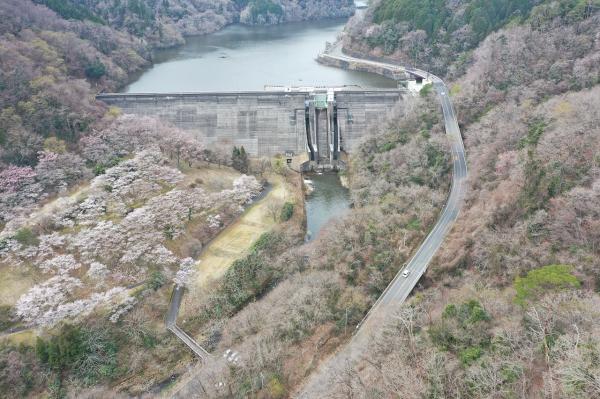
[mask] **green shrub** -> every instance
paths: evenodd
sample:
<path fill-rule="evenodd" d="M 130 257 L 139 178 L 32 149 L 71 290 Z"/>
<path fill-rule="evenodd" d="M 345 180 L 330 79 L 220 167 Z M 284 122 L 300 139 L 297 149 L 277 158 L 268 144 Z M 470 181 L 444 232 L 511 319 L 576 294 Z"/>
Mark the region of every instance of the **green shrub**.
<path fill-rule="evenodd" d="M 21 244 L 25 246 L 36 246 L 39 244 L 39 240 L 32 230 L 24 227 L 18 230 L 13 237 L 17 241 Z"/>
<path fill-rule="evenodd" d="M 517 381 L 523 374 L 523 370 L 521 365 L 515 364 L 510 364 L 510 363 L 502 366 L 500 370 L 500 374 L 501 374 L 505 382 L 510 383 Z"/>
<path fill-rule="evenodd" d="M 430 130 L 438 121 L 438 115 L 437 113 L 430 110 L 425 110 L 427 111 L 423 111 L 420 115 L 420 120 L 424 126 L 422 127 L 426 130 Z"/>
<path fill-rule="evenodd" d="M 153 334 L 151 333 L 147 333 L 142 335 L 142 343 L 145 348 L 149 349 L 153 348 L 157 345 L 158 341 L 157 337 Z"/>
<path fill-rule="evenodd" d="M 168 240 L 173 240 L 175 235 L 175 230 L 173 227 L 173 226 L 168 225 L 164 227 L 163 232 L 164 237 Z"/>
<path fill-rule="evenodd" d="M 64 325 L 58 334 L 51 336 L 48 340 L 38 337 L 36 341 L 36 354 L 41 363 L 45 365 L 60 376 L 67 371 L 75 376 L 86 385 L 91 385 L 103 380 L 111 379 L 117 376 L 118 372 L 117 361 L 118 346 L 105 329 L 85 329 L 79 326 L 69 325 Z"/>
<path fill-rule="evenodd" d="M 541 162 L 533 157 L 533 153 L 529 151 L 528 161 L 525 164 L 525 185 L 519 197 L 521 207 L 530 213 L 545 206 L 547 199 L 546 191 L 544 188 L 543 182 L 546 176 L 546 171 Z"/>
<path fill-rule="evenodd" d="M 279 16 L 283 15 L 283 9 L 280 5 L 275 3 L 271 0 L 254 0 L 251 2 L 251 6 L 250 13 L 254 22 L 260 16 L 265 16 L 268 14 Z"/>
<path fill-rule="evenodd" d="M 280 219 L 283 221 L 287 221 L 292 217 L 294 210 L 294 204 L 290 202 L 286 202 L 283 206 L 281 212 Z"/>
<path fill-rule="evenodd" d="M 108 162 L 104 163 L 98 163 L 94 165 L 94 172 L 96 176 L 100 175 L 105 173 L 108 168 L 118 165 L 123 159 L 124 158 L 117 157 L 113 157 L 115 158 L 111 158 Z"/>
<path fill-rule="evenodd" d="M 579 288 L 581 284 L 579 280 L 571 273 L 572 267 L 567 265 L 550 265 L 529 271 L 525 277 L 517 277 L 514 283 L 514 287 L 516 291 L 515 301 L 520 305 L 524 305 L 529 301 L 535 301 L 549 291 L 555 291 L 573 288 Z"/>
<path fill-rule="evenodd" d="M 388 22 L 393 25 L 397 25 L 401 22 L 408 24 L 411 30 L 424 30 L 427 34 L 427 42 L 448 41 L 452 33 L 466 25 L 470 26 L 475 38 L 469 44 L 474 45 L 488 34 L 507 23 L 517 15 L 526 16 L 537 2 L 529 0 L 507 0 L 503 1 L 487 0 L 473 0 L 465 1 L 463 5 L 464 10 L 460 18 L 460 24 L 455 20 L 456 15 L 451 12 L 444 0 L 383 0 L 376 5 L 374 12 L 374 22 L 380 24 Z M 445 36 L 439 35 L 440 31 L 445 32 Z"/>
<path fill-rule="evenodd" d="M 97 60 L 95 60 L 86 66 L 85 70 L 85 74 L 88 78 L 93 79 L 98 79 L 105 75 L 106 73 L 106 67 L 101 61 Z"/>
<path fill-rule="evenodd" d="M 491 318 L 480 303 L 476 300 L 469 300 L 459 305 L 453 304 L 447 305 L 442 314 L 441 320 L 433 324 L 429 329 L 429 336 L 435 346 L 445 351 L 451 351 L 457 354 L 462 363 L 467 366 L 480 357 L 489 345 L 490 341 L 489 327 Z"/>
<path fill-rule="evenodd" d="M 471 364 L 482 356 L 483 352 L 482 348 L 478 347 L 469 347 L 459 352 L 459 357 L 463 365 L 467 366 L 471 365 Z"/>
<path fill-rule="evenodd" d="M 165 281 L 165 277 L 159 270 L 152 272 L 149 279 L 147 283 L 147 287 L 155 291 L 162 287 L 164 285 Z"/>
<path fill-rule="evenodd" d="M 105 165 L 101 164 L 97 164 L 95 165 L 94 166 L 94 174 L 97 176 L 101 175 L 106 173 L 106 169 Z"/>
<path fill-rule="evenodd" d="M 11 313 L 12 309 L 10 306 L 6 305 L 0 305 L 0 331 L 3 331 L 15 325 L 16 324 L 13 320 Z"/>
<path fill-rule="evenodd" d="M 104 24 L 104 21 L 99 17 L 90 11 L 86 6 L 78 4 L 73 0 L 34 0 L 35 3 L 42 4 L 46 6 L 54 11 L 65 19 L 84 20 L 89 20 L 96 23 Z"/>
<path fill-rule="evenodd" d="M 471 325 L 483 321 L 489 321 L 490 317 L 481 304 L 476 300 L 472 299 L 458 306 L 451 304 L 447 305 L 442 315 L 443 319 L 455 319 L 463 325 Z"/>
<path fill-rule="evenodd" d="M 228 304 L 233 312 L 236 312 L 251 300 L 257 297 L 269 285 L 269 278 L 263 272 L 269 267 L 258 254 L 253 253 L 245 258 L 236 260 L 228 270 L 223 281 L 224 283 L 223 290 Z"/>
<path fill-rule="evenodd" d="M 202 311 L 194 320 L 201 323 L 219 318 L 231 316 L 241 309 L 248 303 L 267 292 L 282 277 L 282 271 L 276 268 L 271 261 L 272 257 L 284 249 L 282 245 L 283 235 L 272 231 L 263 234 L 253 244 L 248 255 L 235 261 L 227 271 L 225 275 L 219 282 L 214 295 L 209 306 L 204 307 Z"/>
<path fill-rule="evenodd" d="M 411 175 L 409 178 L 410 182 L 411 182 L 420 186 L 423 186 L 425 183 L 423 177 L 416 175 Z"/>
<path fill-rule="evenodd" d="M 431 340 L 434 345 L 444 351 L 449 350 L 456 345 L 456 340 L 450 328 L 450 326 L 444 323 L 437 323 L 429 328 L 428 333 Z"/>
<path fill-rule="evenodd" d="M 459 308 L 459 317 L 463 323 L 473 324 L 485 321 L 489 321 L 491 318 L 480 303 L 476 300 L 469 300 Z"/>
<path fill-rule="evenodd" d="M 427 97 L 432 91 L 433 86 L 431 83 L 427 83 L 429 84 L 425 84 L 420 90 L 419 93 L 421 97 Z"/>
<path fill-rule="evenodd" d="M 419 218 L 416 216 L 414 216 L 408 223 L 406 226 L 407 229 L 416 231 L 420 230 L 421 226 L 421 222 Z"/>
<path fill-rule="evenodd" d="M 269 379 L 267 386 L 270 398 L 280 398 L 285 397 L 286 393 L 286 389 L 283 383 L 281 378 L 277 375 L 272 375 Z"/>
<path fill-rule="evenodd" d="M 242 146 L 239 148 L 234 146 L 232 152 L 232 167 L 236 170 L 244 174 L 248 173 L 249 169 L 249 159 L 244 147 Z"/>
<path fill-rule="evenodd" d="M 457 308 L 455 304 L 451 304 L 447 305 L 442 314 L 442 317 L 445 318 L 452 318 L 456 316 L 457 314 Z"/>
<path fill-rule="evenodd" d="M 527 146 L 536 146 L 538 143 L 548 124 L 542 119 L 537 119 L 530 123 L 527 135 L 519 141 L 519 148 L 524 148 Z"/>
<path fill-rule="evenodd" d="M 282 237 L 274 231 L 270 231 L 265 233 L 264 233 L 252 244 L 251 249 L 252 252 L 256 252 L 260 251 L 271 250 L 281 241 Z"/>
<path fill-rule="evenodd" d="M 449 165 L 446 160 L 446 152 L 430 144 L 428 144 L 426 148 L 427 162 L 428 167 L 434 169 L 445 168 Z"/>
<path fill-rule="evenodd" d="M 379 146 L 378 151 L 379 153 L 388 152 L 395 148 L 396 147 L 396 143 L 392 142 L 387 142 Z"/>

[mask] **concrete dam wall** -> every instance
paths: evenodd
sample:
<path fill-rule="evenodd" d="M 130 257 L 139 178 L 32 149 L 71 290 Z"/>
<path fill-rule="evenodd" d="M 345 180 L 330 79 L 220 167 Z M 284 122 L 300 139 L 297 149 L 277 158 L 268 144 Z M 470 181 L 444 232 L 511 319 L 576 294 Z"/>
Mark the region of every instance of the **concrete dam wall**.
<path fill-rule="evenodd" d="M 328 89 L 315 89 L 310 91 L 279 91 L 224 93 L 128 94 L 99 94 L 97 99 L 122 109 L 124 113 L 156 117 L 191 133 L 211 146 L 244 146 L 247 152 L 254 156 L 270 156 L 292 151 L 296 154 L 308 151 L 311 161 L 318 163 L 331 163 L 337 159 L 340 151 L 350 152 L 371 125 L 382 121 L 402 98 L 399 90 L 343 91 Z"/>

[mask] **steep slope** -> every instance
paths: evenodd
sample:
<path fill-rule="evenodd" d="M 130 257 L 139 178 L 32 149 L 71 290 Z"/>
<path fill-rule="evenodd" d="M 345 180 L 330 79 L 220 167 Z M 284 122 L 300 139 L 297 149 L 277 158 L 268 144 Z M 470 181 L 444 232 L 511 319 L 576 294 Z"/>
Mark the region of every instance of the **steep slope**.
<path fill-rule="evenodd" d="M 413 0 L 375 0 L 363 16 L 351 20 L 346 29 L 347 34 L 344 40 L 344 46 L 347 51 L 357 51 L 363 54 L 389 57 L 406 65 L 417 65 L 439 75 L 444 75 L 448 72 L 456 75 L 464 72 L 464 66 L 470 52 L 493 31 L 508 25 L 517 25 L 528 21 L 535 25 L 541 26 L 560 18 L 562 24 L 575 23 L 590 16 L 600 4 L 597 0 L 573 0 L 551 1 L 529 0 L 472 0 L 456 1 L 434 0 L 424 2 Z"/>
<path fill-rule="evenodd" d="M 66 19 L 85 20 L 108 25 L 145 39 L 154 46 L 169 46 L 182 43 L 185 36 L 211 33 L 235 21 L 249 24 L 271 24 L 331 17 L 348 17 L 354 13 L 354 4 L 352 0 L 312 0 L 308 1 L 288 0 L 125 0 L 110 1 L 99 0 L 34 0 L 35 3 L 45 5 Z"/>
<path fill-rule="evenodd" d="M 398 395 L 402 397 L 549 397 L 590 398 L 599 396 L 600 369 L 595 359 L 600 350 L 600 332 L 597 325 L 600 284 L 600 213 L 600 133 L 599 10 L 589 1 L 583 9 L 577 3 L 549 1 L 532 8 L 528 16 L 488 35 L 464 60 L 465 72 L 450 84 L 464 136 L 470 173 L 469 196 L 463 213 L 424 279 L 433 286 L 421 290 L 391 318 L 388 327 L 365 349 L 363 360 L 342 366 L 330 375 L 331 385 L 325 388 L 322 397 L 362 397 Z M 396 39 L 399 46 L 410 33 Z M 374 15 L 379 1 L 367 15 Z"/>

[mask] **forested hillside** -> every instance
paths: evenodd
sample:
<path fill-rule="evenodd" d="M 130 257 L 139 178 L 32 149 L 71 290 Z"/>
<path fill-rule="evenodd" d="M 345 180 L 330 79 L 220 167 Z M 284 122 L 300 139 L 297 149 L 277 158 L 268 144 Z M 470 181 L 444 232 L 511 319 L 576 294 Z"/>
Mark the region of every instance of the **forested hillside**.
<path fill-rule="evenodd" d="M 113 90 L 127 81 L 129 74 L 149 63 L 149 46 L 142 40 L 104 25 L 86 20 L 67 21 L 45 7 L 28 2 L 7 0 L 0 3 L 0 32 L 2 39 L 0 46 L 0 164 L 3 184 L 0 195 L 1 222 L 5 224 L 7 215 L 17 216 L 45 197 L 67 188 L 90 175 L 93 169 L 102 166 L 90 161 L 85 161 L 81 156 L 80 138 L 98 127 L 107 109 L 93 98 L 96 91 Z"/>
<path fill-rule="evenodd" d="M 464 72 L 463 66 L 471 51 L 490 33 L 504 26 L 528 23 L 539 26 L 560 19 L 561 23 L 574 23 L 589 17 L 600 4 L 597 0 L 564 0 L 552 2 L 537 0 L 473 0 L 457 1 L 435 0 L 428 1 L 408 0 L 375 0 L 362 18 L 355 18 L 347 25 L 344 45 L 348 51 L 357 51 L 367 54 L 389 57 L 410 65 L 418 65 L 434 73 L 443 74 L 449 71 L 456 74 Z"/>
<path fill-rule="evenodd" d="M 600 85 L 600 9 L 592 2 L 546 1 L 520 6 L 520 12 L 507 20 L 489 20 L 480 37 L 472 20 L 460 28 L 447 24 L 457 19 L 457 6 L 467 12 L 476 2 L 440 4 L 430 19 L 402 23 L 406 15 L 420 15 L 405 2 L 374 2 L 364 22 L 354 20 L 346 34 L 356 40 L 362 32 L 375 32 L 387 23 L 389 28 L 406 30 L 395 38 L 387 51 L 367 38 L 357 47 L 346 37 L 347 51 L 386 55 L 408 62 L 407 48 L 426 57 L 409 59 L 427 70 L 429 55 L 437 72 L 445 73 L 465 141 L 469 171 L 469 193 L 459 220 L 422 281 L 432 287 L 418 290 L 371 344 L 358 364 L 342 366 L 329 377 L 337 382 L 320 393 L 322 397 L 369 397 L 373 396 L 490 398 L 494 397 L 565 398 L 594 398 L 600 396 L 598 307 L 600 300 Z M 449 31 L 469 33 L 461 39 L 444 36 Z M 422 34 L 421 47 L 410 42 L 416 34 Z M 446 69 L 443 60 L 451 61 L 455 67 Z M 446 47 L 443 40 L 464 46 Z M 495 8 L 508 2 L 492 2 Z M 370 25 L 381 20 L 384 25 Z"/>
<path fill-rule="evenodd" d="M 213 32 L 233 22 L 239 22 L 251 24 L 273 24 L 285 22 L 307 20 L 328 17 L 347 17 L 354 13 L 354 3 L 350 0 L 312 0 L 308 1 L 286 0 L 118 0 L 111 1 L 99 0 L 34 0 L 35 3 L 42 4 L 55 11 L 63 18 L 71 20 L 86 20 L 111 26 L 145 39 L 154 46 L 169 46 L 182 43 L 184 36 L 203 34 Z"/>
<path fill-rule="evenodd" d="M 193 273 L 198 255 L 205 244 L 226 227 L 263 188 L 256 178 L 240 174 L 249 166 L 232 163 L 231 148 L 207 149 L 193 137 L 152 119 L 127 116 L 94 100 L 99 91 L 115 91 L 130 79 L 131 74 L 151 64 L 153 48 L 181 43 L 185 35 L 211 32 L 239 19 L 243 10 L 257 6 L 252 23 L 269 23 L 345 15 L 354 12 L 348 1 L 276 2 L 285 10 L 280 19 L 260 20 L 270 2 L 162 1 L 4 0 L 0 2 L 0 397 L 81 397 L 81 392 L 103 391 L 100 397 L 147 393 L 182 370 L 192 360 L 181 344 L 164 328 L 163 319 L 173 284 L 184 285 Z"/>

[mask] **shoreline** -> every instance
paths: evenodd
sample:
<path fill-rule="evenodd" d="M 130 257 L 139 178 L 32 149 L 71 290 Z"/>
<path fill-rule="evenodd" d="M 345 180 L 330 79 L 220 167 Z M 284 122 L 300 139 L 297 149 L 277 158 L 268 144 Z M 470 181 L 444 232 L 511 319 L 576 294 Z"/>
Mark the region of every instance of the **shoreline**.
<path fill-rule="evenodd" d="M 180 43 L 175 43 L 168 45 L 148 45 L 148 50 L 150 54 L 148 64 L 128 75 L 126 80 L 127 81 L 115 88 L 115 92 L 120 93 L 127 93 L 126 88 L 138 80 L 144 74 L 160 63 L 155 61 L 155 57 L 157 52 L 174 50 L 182 47 L 188 44 L 188 40 L 196 38 L 200 38 L 220 33 L 229 28 L 233 27 L 254 28 L 269 28 L 281 26 L 299 25 L 308 22 L 338 21 L 345 23 L 355 14 L 357 9 L 355 8 L 353 14 L 344 17 L 332 16 L 317 18 L 310 18 L 301 20 L 289 21 L 276 24 L 246 24 L 239 21 L 239 19 L 232 22 L 227 23 L 220 27 L 210 32 L 185 35 L 182 34 L 184 41 Z M 102 90 L 96 93 L 101 94 Z"/>
<path fill-rule="evenodd" d="M 384 66 L 343 59 L 338 58 L 335 53 L 339 53 L 339 55 L 351 58 L 365 59 L 369 60 L 370 56 L 354 52 L 348 52 L 343 49 L 341 41 L 339 40 L 334 43 L 327 45 L 326 49 L 317 56 L 316 61 L 321 64 L 327 66 L 339 68 L 345 70 L 370 73 L 386 77 L 387 78 L 395 80 L 399 83 L 401 80 L 405 80 L 408 76 L 404 73 L 399 73 Z"/>

